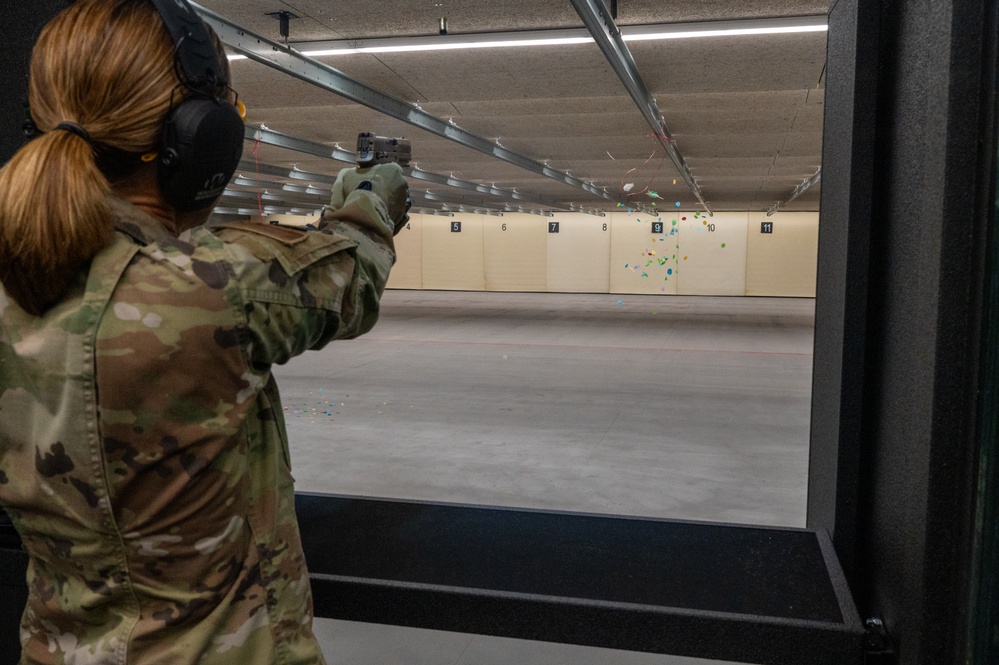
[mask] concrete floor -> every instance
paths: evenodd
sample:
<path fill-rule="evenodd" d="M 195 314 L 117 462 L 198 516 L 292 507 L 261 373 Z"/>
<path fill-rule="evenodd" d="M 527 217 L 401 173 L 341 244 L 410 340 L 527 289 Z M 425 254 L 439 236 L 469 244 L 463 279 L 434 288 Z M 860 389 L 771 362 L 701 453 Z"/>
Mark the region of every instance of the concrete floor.
<path fill-rule="evenodd" d="M 302 491 L 786 526 L 804 526 L 814 308 L 812 299 L 390 291 L 384 296 L 382 317 L 373 331 L 361 339 L 336 343 L 275 369 L 285 406 L 297 488 Z M 641 665 L 692 665 L 703 661 L 411 629 L 318 620 L 328 657 L 335 663 L 376 664 L 613 663 Z"/>

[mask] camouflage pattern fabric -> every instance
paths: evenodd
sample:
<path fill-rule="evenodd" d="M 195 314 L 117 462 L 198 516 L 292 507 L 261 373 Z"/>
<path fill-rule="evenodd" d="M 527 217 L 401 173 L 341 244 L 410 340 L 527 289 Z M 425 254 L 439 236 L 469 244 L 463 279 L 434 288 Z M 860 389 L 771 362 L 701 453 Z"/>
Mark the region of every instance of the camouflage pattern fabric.
<path fill-rule="evenodd" d="M 182 240 L 171 235 L 155 220 L 123 201 L 115 201 L 118 234 L 58 305 L 41 317 L 30 317 L 0 291 L 0 503 L 10 514 L 29 554 L 29 600 L 21 625 L 22 664 L 98 665 L 223 664 L 254 665 L 324 663 L 312 631 L 312 601 L 294 510 L 293 483 L 280 401 L 270 366 L 333 340 L 361 335 L 376 322 L 379 299 L 393 261 L 392 226 L 383 202 L 371 193 L 358 191 L 316 232 L 243 222 L 195 230 Z"/>

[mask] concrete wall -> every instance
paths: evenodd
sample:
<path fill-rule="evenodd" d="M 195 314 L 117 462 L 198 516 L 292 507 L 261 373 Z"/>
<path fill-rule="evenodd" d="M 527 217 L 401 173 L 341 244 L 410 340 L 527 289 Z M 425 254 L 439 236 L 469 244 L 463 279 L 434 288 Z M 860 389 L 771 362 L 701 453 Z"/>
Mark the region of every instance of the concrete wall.
<path fill-rule="evenodd" d="M 816 291 L 816 275 L 818 244 L 818 232 L 817 215 L 812 213 L 779 212 L 768 218 L 765 213 L 749 213 L 745 295 L 814 296 Z"/>
<path fill-rule="evenodd" d="M 547 218 L 535 215 L 514 213 L 498 217 L 488 216 L 484 218 L 484 261 L 486 289 L 496 291 L 513 291 L 542 292 L 547 290 Z"/>
<path fill-rule="evenodd" d="M 423 288 L 438 290 L 485 290 L 484 233 L 484 215 L 464 214 L 454 217 L 423 215 L 422 247 Z"/>
<path fill-rule="evenodd" d="M 578 292 L 629 294 L 730 295 L 815 297 L 818 232 L 818 212 L 786 212 L 767 217 L 765 213 L 719 212 L 710 217 L 698 211 L 677 211 L 654 216 L 620 211 L 600 217 L 578 213 L 558 213 L 551 217 L 511 213 L 500 217 L 458 213 L 451 217 L 415 214 L 395 239 L 398 259 L 387 288 L 407 289 Z M 453 230 L 455 222 L 460 224 L 460 231 Z"/>

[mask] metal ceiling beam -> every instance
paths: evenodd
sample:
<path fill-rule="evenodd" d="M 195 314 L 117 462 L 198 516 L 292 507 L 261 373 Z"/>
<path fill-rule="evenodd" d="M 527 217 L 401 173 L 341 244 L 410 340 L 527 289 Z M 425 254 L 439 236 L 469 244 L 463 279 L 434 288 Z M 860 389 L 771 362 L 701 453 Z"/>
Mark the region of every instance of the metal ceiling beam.
<path fill-rule="evenodd" d="M 223 42 L 238 52 L 260 63 L 399 120 L 482 153 L 605 199 L 630 205 L 650 214 L 651 210 L 639 206 L 634 202 L 604 191 L 569 174 L 552 168 L 529 157 L 508 149 L 498 143 L 464 130 L 413 105 L 362 83 L 325 64 L 303 55 L 289 46 L 283 45 L 256 34 L 193 2 L 192 6 L 198 13 L 216 32 Z"/>
<path fill-rule="evenodd" d="M 356 165 L 356 154 L 336 146 L 332 148 L 324 144 L 274 131 L 262 125 L 256 126 L 247 124 L 244 128 L 244 137 L 247 141 L 264 143 L 319 157 Z"/>
<path fill-rule="evenodd" d="M 232 205 L 233 201 L 240 201 L 248 205 L 283 206 L 318 211 L 328 204 L 329 196 L 290 192 L 280 189 L 281 183 L 267 183 L 263 181 L 250 181 L 243 179 L 237 185 L 250 187 L 262 185 L 267 186 L 275 186 L 279 188 L 272 191 L 256 191 L 227 188 L 223 194 L 223 204 Z M 459 200 L 412 190 L 411 197 L 414 202 L 423 205 L 438 205 L 457 210 L 469 210 L 481 214 L 506 212 L 508 207 L 484 204 L 478 201 Z"/>
<path fill-rule="evenodd" d="M 821 166 L 814 174 L 801 183 L 783 200 L 771 207 L 767 213 L 767 217 L 771 216 L 785 206 L 800 196 L 806 191 L 821 180 Z"/>
<path fill-rule="evenodd" d="M 694 179 L 667 126 L 654 98 L 642 78 L 620 31 L 602 0 L 570 0 L 576 10 L 613 69 L 636 104 L 684 181 L 709 215 L 714 214 L 704 199 L 700 187 Z"/>
<path fill-rule="evenodd" d="M 499 197 L 522 201 L 537 203 L 556 209 L 579 212 L 599 216 L 605 216 L 604 212 L 599 210 L 562 202 L 541 195 L 525 194 L 492 186 L 459 179 L 449 175 L 438 174 L 420 169 L 414 166 L 407 171 L 407 175 L 416 179 L 456 188 L 488 194 Z"/>
<path fill-rule="evenodd" d="M 260 164 L 241 161 L 239 170 L 232 181 L 232 185 L 262 189 L 275 188 L 287 193 L 289 200 L 297 195 L 320 196 L 325 200 L 319 205 L 324 205 L 330 199 L 331 191 L 328 187 L 298 186 L 282 182 L 274 178 L 291 179 L 305 183 L 321 182 L 329 176 L 298 170 L 288 171 L 287 169 L 267 164 Z M 418 190 L 411 190 L 411 196 L 420 200 L 442 201 L 452 205 L 472 206 L 488 210 L 500 212 L 506 211 L 506 203 L 492 202 L 477 198 L 459 197 L 451 197 Z"/>
<path fill-rule="evenodd" d="M 423 170 L 416 166 L 403 169 L 406 175 L 413 178 L 437 184 L 513 200 L 530 202 L 557 209 L 601 216 L 606 214 L 599 210 L 565 203 L 541 195 L 523 194 L 516 191 L 454 178 L 454 175 L 445 175 Z M 351 164 L 356 164 L 355 154 L 338 147 L 332 148 L 327 145 L 277 132 L 266 127 L 247 125 L 244 130 L 246 140 L 285 148 L 299 152 Z M 334 183 L 335 176 L 292 171 L 289 177 L 310 181 Z M 247 161 L 240 162 L 240 168 L 253 169 L 253 165 Z"/>
<path fill-rule="evenodd" d="M 291 185 L 278 179 L 289 179 L 289 172 L 285 169 L 267 164 L 253 164 L 246 162 L 240 162 L 241 169 L 223 195 L 229 199 L 239 198 L 247 202 L 264 201 L 271 205 L 278 205 L 285 203 L 296 206 L 310 206 L 316 209 L 322 208 L 329 200 L 331 193 L 329 189 Z M 508 204 L 488 202 L 480 199 L 454 198 L 412 189 L 410 197 L 424 205 L 437 203 L 457 209 L 472 209 L 483 214 L 500 214 L 504 212 L 519 211 Z M 318 174 L 301 171 L 294 171 L 302 181 L 316 182 Z M 234 188 L 233 186 L 255 188 L 262 191 L 252 191 Z M 243 172 L 244 167 L 249 174 Z"/>

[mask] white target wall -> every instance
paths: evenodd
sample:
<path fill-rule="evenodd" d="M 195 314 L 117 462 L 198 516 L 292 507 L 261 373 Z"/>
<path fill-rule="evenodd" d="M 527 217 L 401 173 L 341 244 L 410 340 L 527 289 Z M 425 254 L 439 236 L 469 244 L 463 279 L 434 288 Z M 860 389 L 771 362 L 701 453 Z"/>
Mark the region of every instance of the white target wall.
<path fill-rule="evenodd" d="M 676 211 L 653 215 L 622 211 L 601 217 L 576 213 L 558 213 L 550 217 L 512 213 L 500 217 L 458 213 L 450 217 L 416 214 L 396 238 L 397 261 L 387 288 L 411 289 L 690 295 L 730 295 L 815 297 L 818 232 L 818 212 L 781 212 L 769 217 L 763 213 L 719 212 L 710 217 L 698 211 Z"/>

